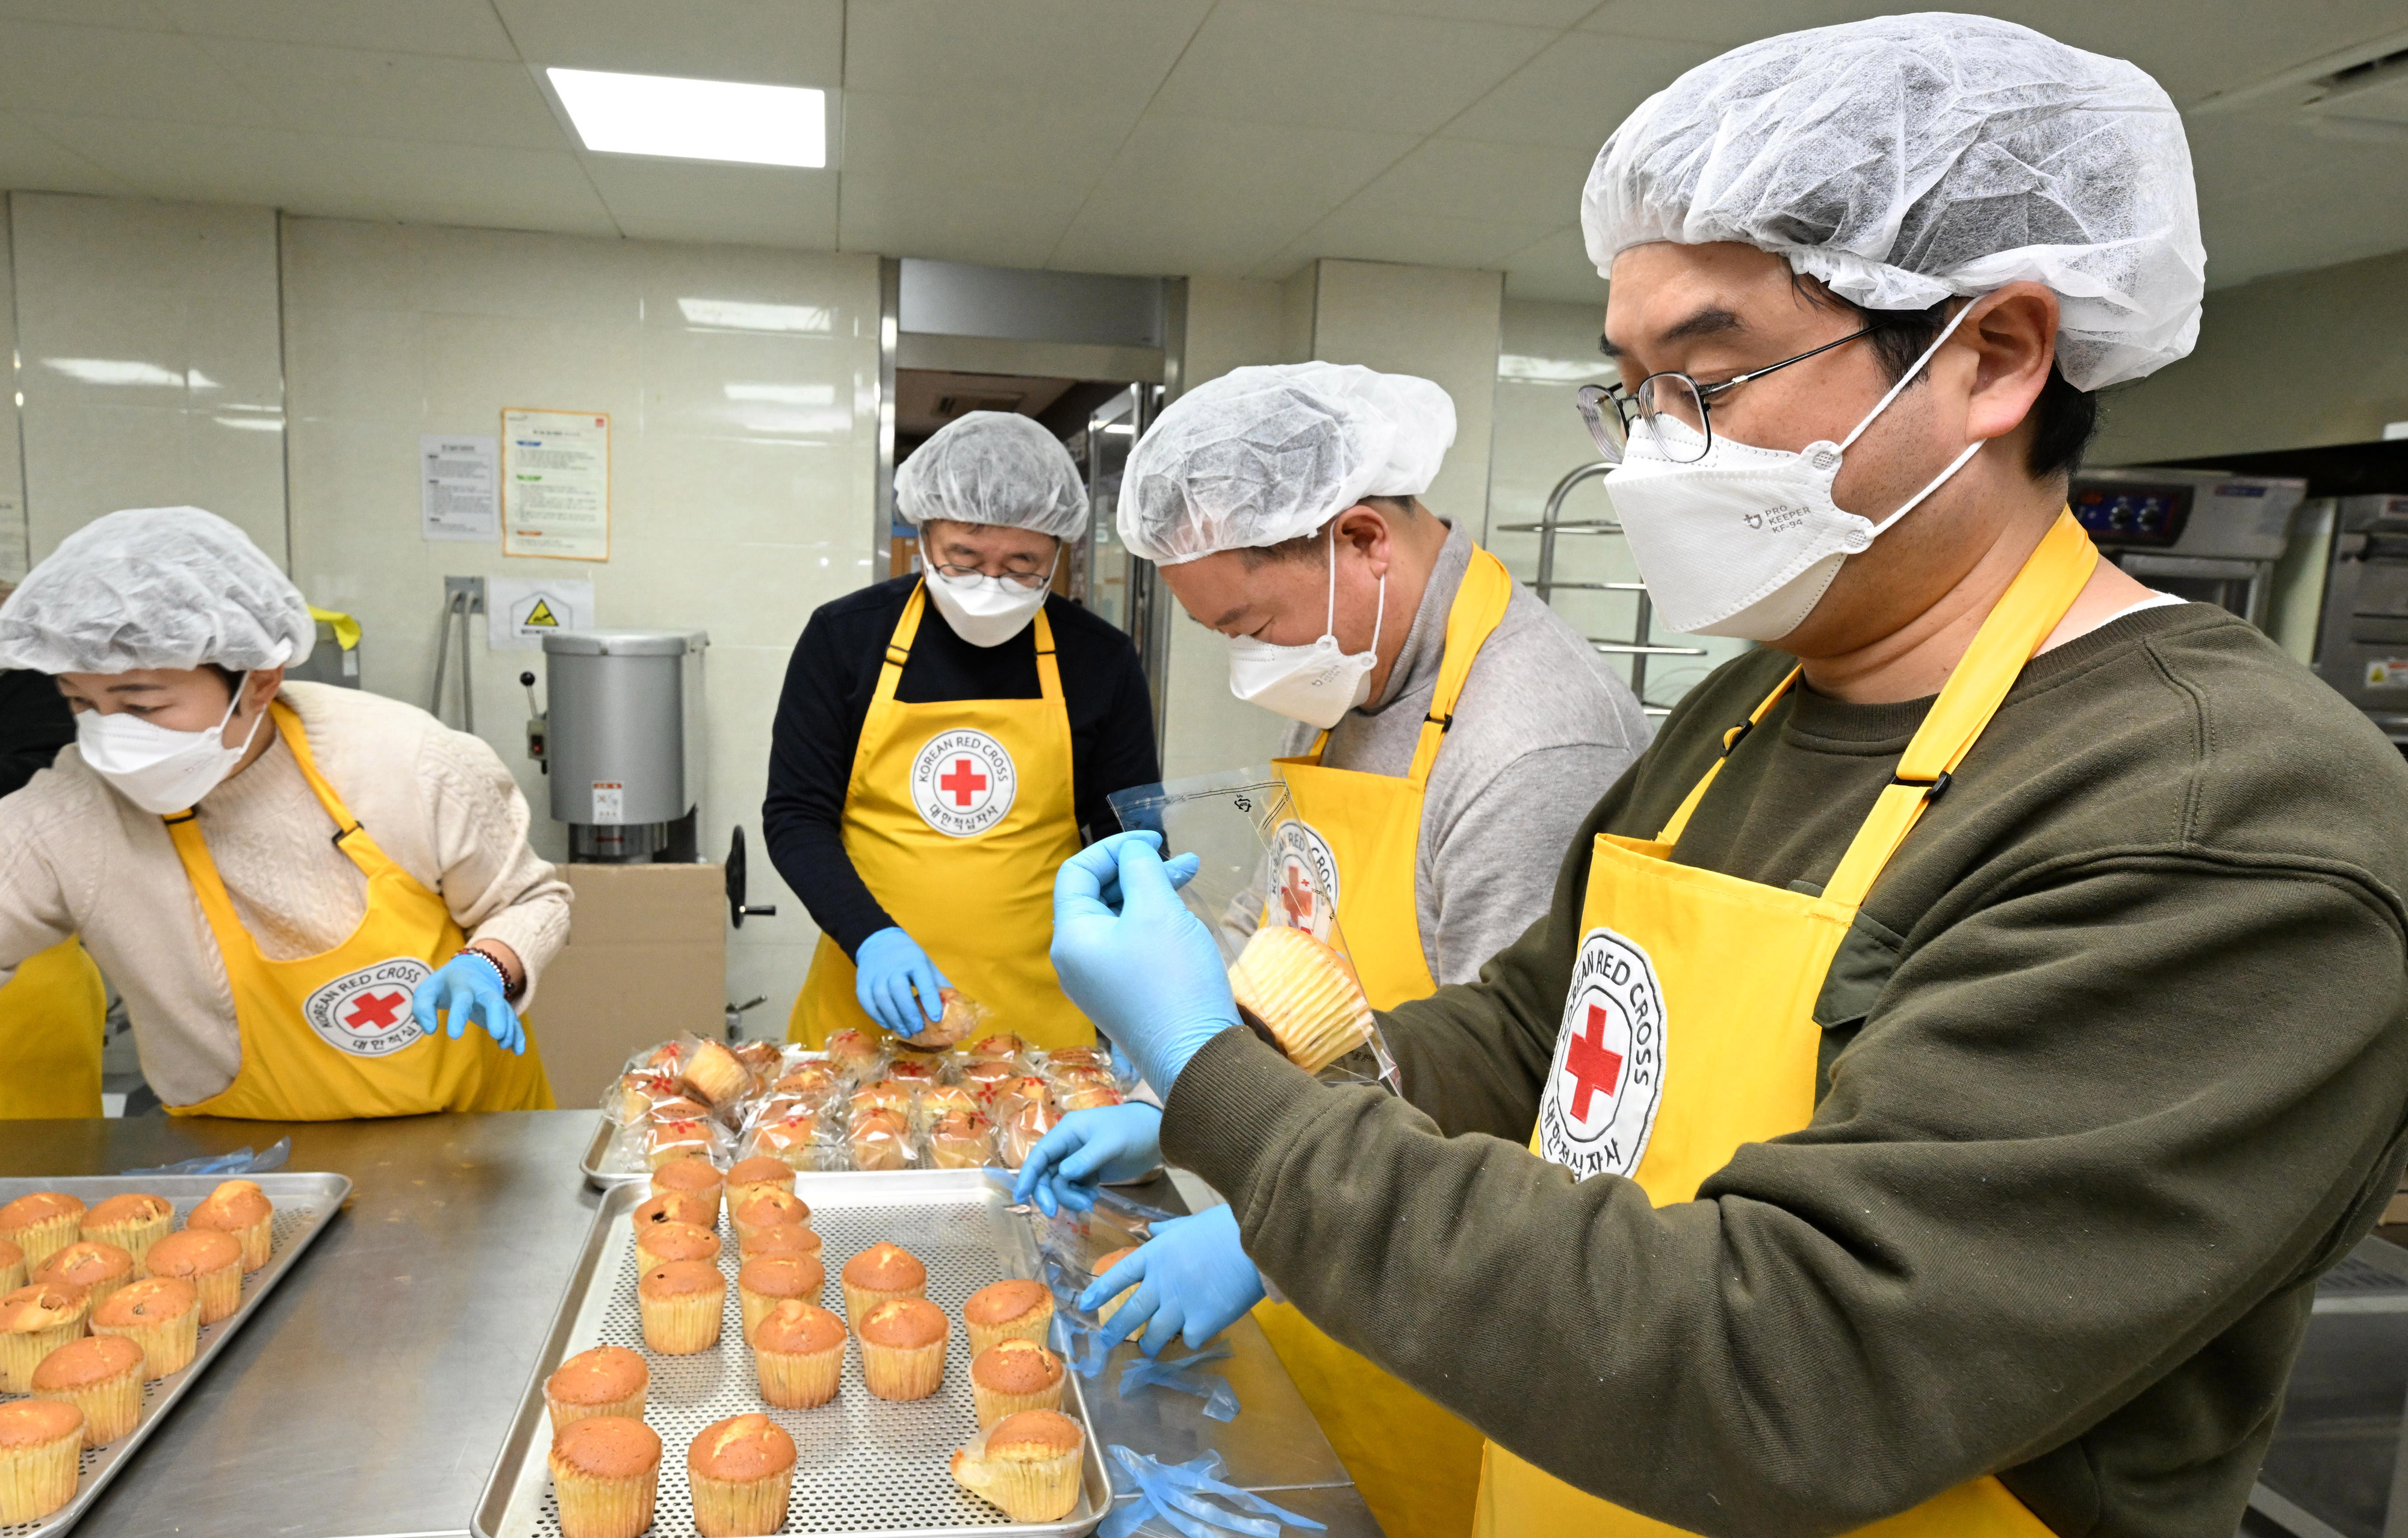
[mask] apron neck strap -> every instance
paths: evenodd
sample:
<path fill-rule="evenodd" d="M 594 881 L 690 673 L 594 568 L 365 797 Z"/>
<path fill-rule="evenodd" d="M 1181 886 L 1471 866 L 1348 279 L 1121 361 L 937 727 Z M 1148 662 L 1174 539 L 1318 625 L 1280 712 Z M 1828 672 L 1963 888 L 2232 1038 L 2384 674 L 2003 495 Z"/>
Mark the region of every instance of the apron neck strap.
<path fill-rule="evenodd" d="M 271 716 L 285 745 L 289 748 L 311 790 L 338 828 L 335 841 L 338 845 L 347 843 L 360 829 L 360 826 L 331 784 L 324 779 L 314 761 L 305 731 L 295 711 L 280 699 L 270 704 Z"/>
<path fill-rule="evenodd" d="M 1054 642 L 1048 617 L 1041 604 L 1034 615 L 1033 631 L 1041 697 L 1050 702 L 1060 702 L 1063 697 Z"/>
<path fill-rule="evenodd" d="M 911 591 L 884 652 L 879 681 L 873 695 L 872 707 L 889 704 L 895 699 L 900 678 L 925 611 L 926 587 L 924 580 Z M 1040 697 L 1048 701 L 1060 703 L 1063 697 L 1054 636 L 1042 603 L 1032 617 Z"/>
<path fill-rule="evenodd" d="M 1501 560 L 1476 544 L 1449 611 L 1439 677 L 1406 779 L 1418 789 L 1425 786 L 1453 721 L 1455 708 L 1479 651 L 1502 620 L 1515 583 Z"/>
<path fill-rule="evenodd" d="M 1669 845 L 1677 843 L 1689 820 L 1732 752 L 1795 684 L 1803 669 L 1794 667 L 1744 721 L 1724 733 L 1722 749 L 1714 762 L 1694 786 L 1657 836 L 1656 841 Z"/>

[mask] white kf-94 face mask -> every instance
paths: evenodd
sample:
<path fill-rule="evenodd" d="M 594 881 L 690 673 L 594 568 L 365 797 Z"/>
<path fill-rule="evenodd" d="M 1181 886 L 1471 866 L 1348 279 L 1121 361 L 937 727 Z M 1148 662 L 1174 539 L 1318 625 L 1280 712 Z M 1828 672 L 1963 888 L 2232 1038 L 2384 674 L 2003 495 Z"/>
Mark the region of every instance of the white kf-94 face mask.
<path fill-rule="evenodd" d="M 1968 304 L 1841 444 L 1820 440 L 1796 452 L 1756 448 L 1714 432 L 1703 457 L 1676 463 L 1665 447 L 1685 436 L 1691 451 L 1699 434 L 1667 415 L 1632 427 L 1622 464 L 1605 477 L 1606 487 L 1653 603 L 1668 629 L 1775 642 L 1803 623 L 1850 554 L 1857 553 L 1940 487 L 1984 445 L 1971 443 L 1929 483 L 1879 523 L 1837 508 L 1830 492 L 1846 451 L 1918 374 L 1971 308 Z"/>
<path fill-rule="evenodd" d="M 170 729 L 126 712 L 106 714 L 89 709 L 76 714 L 79 753 L 85 763 L 142 811 L 164 816 L 189 809 L 229 776 L 246 755 L 267 712 L 261 711 L 240 746 L 225 747 L 221 740 L 240 701 L 243 679 L 237 679 L 225 716 L 212 728 L 193 731 Z"/>
<path fill-rule="evenodd" d="M 1344 713 L 1368 698 L 1384 607 L 1384 572 L 1379 580 L 1379 604 L 1370 648 L 1362 654 L 1347 654 L 1335 636 L 1335 522 L 1330 530 L 1328 610 L 1323 636 L 1308 645 L 1276 645 L 1247 635 L 1228 638 L 1231 690 L 1236 697 L 1325 730 L 1335 726 Z"/>
<path fill-rule="evenodd" d="M 1025 628 L 1050 591 L 1050 583 L 1031 589 L 999 577 L 975 574 L 953 578 L 931 568 L 924 577 L 930 595 L 947 624 L 965 641 L 983 649 L 1001 645 Z"/>

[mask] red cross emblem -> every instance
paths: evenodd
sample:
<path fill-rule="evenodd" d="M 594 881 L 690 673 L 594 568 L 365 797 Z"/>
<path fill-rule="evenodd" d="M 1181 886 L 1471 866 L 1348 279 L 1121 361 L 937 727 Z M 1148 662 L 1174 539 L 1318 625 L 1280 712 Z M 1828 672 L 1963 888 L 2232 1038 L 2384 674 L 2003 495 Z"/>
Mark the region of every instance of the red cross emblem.
<path fill-rule="evenodd" d="M 1585 1028 L 1567 1045 L 1566 1069 L 1575 1080 L 1576 1087 L 1570 1114 L 1575 1121 L 1586 1122 L 1592 1098 L 1599 1093 L 1611 1098 L 1617 1090 L 1624 1056 L 1603 1046 L 1607 1012 L 1602 1006 L 1591 1004 L 1588 1009 Z"/>
<path fill-rule="evenodd" d="M 970 806 L 973 793 L 983 791 L 988 787 L 989 779 L 975 772 L 973 761 L 967 757 L 957 757 L 953 771 L 939 777 L 939 789 L 953 794 L 957 806 L 966 808 Z"/>
<path fill-rule="evenodd" d="M 406 992 L 378 993 L 364 992 L 355 999 L 352 1009 L 344 1015 L 344 1024 L 354 1031 L 382 1030 L 394 1025 L 409 1004 L 409 997 Z"/>
<path fill-rule="evenodd" d="M 1311 885 L 1304 882 L 1300 866 L 1289 864 L 1280 892 L 1282 905 L 1291 926 L 1310 928 L 1315 904 L 1315 895 Z"/>

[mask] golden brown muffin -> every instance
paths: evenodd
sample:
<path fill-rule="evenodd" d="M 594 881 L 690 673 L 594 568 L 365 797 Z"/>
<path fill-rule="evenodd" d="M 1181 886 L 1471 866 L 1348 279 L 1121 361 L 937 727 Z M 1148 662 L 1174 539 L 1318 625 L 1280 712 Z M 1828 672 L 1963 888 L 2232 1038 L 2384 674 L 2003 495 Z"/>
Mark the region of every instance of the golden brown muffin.
<path fill-rule="evenodd" d="M 864 1085 L 852 1096 L 850 1101 L 852 1115 L 856 1122 L 868 1112 L 886 1111 L 909 1114 L 917 1098 L 915 1086 L 895 1078 L 884 1078 Z"/>
<path fill-rule="evenodd" d="M 983 1167 L 996 1157 L 993 1128 L 985 1116 L 974 1111 L 949 1114 L 937 1122 L 930 1132 L 931 1159 L 938 1169 L 960 1169 Z"/>
<path fill-rule="evenodd" d="M 752 1083 L 752 1092 L 757 1092 L 776 1077 L 781 1065 L 782 1052 L 779 1045 L 770 1042 L 753 1041 L 735 1045 L 729 1050 L 745 1067 Z"/>
<path fill-rule="evenodd" d="M 643 1272 L 638 1284 L 638 1310 L 646 1345 L 665 1355 L 695 1355 L 717 1345 L 721 1333 L 726 1281 L 716 1264 L 703 1261 L 681 1260 L 664 1262 Z"/>
<path fill-rule="evenodd" d="M 796 1451 L 789 1433 L 763 1414 L 748 1413 L 715 1422 L 695 1436 L 688 1451 L 688 1471 L 696 1527 L 704 1538 L 737 1538 L 779 1532 L 784 1526 Z"/>
<path fill-rule="evenodd" d="M 840 1082 L 835 1070 L 823 1061 L 799 1064 L 776 1079 L 771 1087 L 774 1094 L 791 1096 L 808 1103 L 823 1103 L 837 1092 Z"/>
<path fill-rule="evenodd" d="M 795 1187 L 795 1171 L 793 1167 L 773 1157 L 754 1156 L 738 1161 L 728 1170 L 725 1178 L 725 1200 L 731 1212 L 752 1197 L 775 1191 L 793 1196 Z"/>
<path fill-rule="evenodd" d="M 974 1356 L 1005 1340 L 1019 1339 L 1041 1344 L 1046 1340 L 1054 1312 L 1053 1296 L 1043 1284 L 1028 1279 L 1010 1279 L 984 1286 L 966 1301 L 962 1316 Z"/>
<path fill-rule="evenodd" d="M 696 1159 L 708 1162 L 717 1150 L 719 1135 L 707 1109 L 682 1100 L 657 1106 L 645 1127 L 643 1144 L 648 1169 L 655 1171 L 678 1159 Z"/>
<path fill-rule="evenodd" d="M 29 1280 L 36 1282 L 62 1282 L 84 1288 L 95 1309 L 111 1293 L 135 1278 L 135 1263 L 130 1254 L 116 1245 L 90 1240 L 82 1240 L 53 1252 L 34 1269 Z"/>
<path fill-rule="evenodd" d="M 713 1215 L 710 1208 L 695 1197 L 680 1192 L 671 1191 L 650 1197 L 635 1208 L 630 1219 L 639 1236 L 647 1228 L 667 1223 L 680 1223 L 707 1228 L 712 1227 Z"/>
<path fill-rule="evenodd" d="M 758 1385 L 764 1400 L 775 1406 L 791 1409 L 812 1408 L 833 1400 L 839 1389 L 847 1334 L 841 1321 L 824 1309 L 802 1299 L 786 1299 L 768 1310 L 751 1330 Z"/>
<path fill-rule="evenodd" d="M 548 1459 L 563 1538 L 636 1538 L 652 1526 L 662 1453 L 659 1437 L 638 1416 L 596 1415 L 556 1428 Z"/>
<path fill-rule="evenodd" d="M 995 1085 L 987 1100 L 987 1108 L 992 1118 L 1002 1126 L 1024 1104 L 1051 1104 L 1051 1089 L 1043 1078 L 1031 1074 L 1022 1074 L 1001 1080 Z"/>
<path fill-rule="evenodd" d="M 1076 1422 L 1056 1412 L 1039 1409 L 1005 1417 L 952 1458 L 952 1473 L 958 1483 L 999 1508 L 1015 1522 L 1059 1521 L 1077 1506 L 1080 1496 L 1082 1435 Z"/>
<path fill-rule="evenodd" d="M 966 1056 L 975 1060 L 1010 1062 L 1023 1057 L 1027 1052 L 1027 1043 L 1015 1034 L 1004 1032 L 988 1035 L 971 1042 L 966 1050 Z"/>
<path fill-rule="evenodd" d="M 1046 1054 L 1049 1068 L 1066 1071 L 1082 1071 L 1091 1070 L 1109 1073 L 1111 1067 L 1109 1054 L 1105 1049 L 1090 1046 L 1054 1049 Z"/>
<path fill-rule="evenodd" d="M 1093 1263 L 1092 1277 L 1100 1279 L 1125 1258 L 1136 1252 L 1136 1246 L 1124 1246 L 1101 1256 Z M 1137 1283 L 1131 1283 L 1122 1292 L 1103 1302 L 1096 1310 L 1096 1316 L 1099 1323 L 1107 1321 L 1117 1312 L 1127 1293 Z"/>
<path fill-rule="evenodd" d="M 745 1064 L 724 1046 L 706 1041 L 696 1045 L 681 1068 L 681 1084 L 697 1100 L 715 1108 L 730 1104 L 745 1092 L 751 1084 L 751 1075 Z"/>
<path fill-rule="evenodd" d="M 714 1260 L 721 1252 L 721 1241 L 717 1233 L 695 1224 L 665 1222 L 651 1225 L 638 1231 L 635 1241 L 641 1266 L 647 1267 L 669 1260 Z"/>
<path fill-rule="evenodd" d="M 131 1433 L 139 1422 L 143 1398 L 145 1354 L 140 1344 L 120 1336 L 95 1335 L 69 1342 L 50 1352 L 31 1373 L 31 1391 L 34 1397 L 75 1405 L 84 1416 L 83 1446 L 99 1447 Z"/>
<path fill-rule="evenodd" d="M 816 1169 L 822 1138 L 817 1116 L 808 1114 L 795 1114 L 762 1122 L 753 1128 L 747 1141 L 752 1154 L 772 1157 L 796 1171 Z"/>
<path fill-rule="evenodd" d="M 73 1404 L 49 1400 L 24 1400 L 0 1404 L 0 1526 L 33 1522 L 60 1509 L 74 1498 L 78 1487 L 84 1430 L 82 1412 Z"/>
<path fill-rule="evenodd" d="M 840 1273 L 847 1317 L 856 1331 L 868 1312 L 879 1303 L 898 1299 L 924 1297 L 926 1267 L 909 1252 L 890 1243 L 882 1242 L 850 1258 Z"/>
<path fill-rule="evenodd" d="M 1082 1086 L 1069 1090 L 1061 1097 L 1059 1102 L 1065 1114 L 1071 1112 L 1107 1107 L 1123 1103 L 1123 1098 L 1117 1089 L 1108 1086 Z"/>
<path fill-rule="evenodd" d="M 21 1197 L 0 1207 L 0 1236 L 18 1245 L 28 1267 L 37 1264 L 54 1251 L 80 1238 L 80 1224 L 85 1213 L 84 1203 L 73 1195 L 54 1192 L 40 1192 Z"/>
<path fill-rule="evenodd" d="M 824 1265 L 815 1254 L 747 1259 L 738 1271 L 738 1286 L 742 1333 L 748 1344 L 757 1322 L 778 1303 L 791 1299 L 815 1302 L 823 1293 L 825 1278 Z"/>
<path fill-rule="evenodd" d="M 240 1244 L 232 1236 L 216 1230 L 186 1229 L 154 1243 L 145 1259 L 144 1268 L 151 1276 L 178 1277 L 191 1283 L 198 1294 L 201 1324 L 206 1326 L 229 1316 L 239 1309 L 242 1278 Z"/>
<path fill-rule="evenodd" d="M 31 1283 L 0 1298 L 0 1388 L 12 1393 L 29 1393 L 31 1375 L 40 1361 L 51 1351 L 82 1335 L 92 1308 L 89 1297 L 81 1288 L 66 1283 Z"/>
<path fill-rule="evenodd" d="M 935 1083 L 939 1075 L 939 1065 L 932 1058 L 922 1056 L 897 1058 L 887 1067 L 886 1082 L 902 1084 L 913 1090 L 915 1094 Z"/>
<path fill-rule="evenodd" d="M 11 1241 L 0 1238 L 0 1291 L 13 1291 L 16 1287 L 23 1286 L 28 1279 L 28 1271 L 23 1251 Z"/>
<path fill-rule="evenodd" d="M 605 1112 L 624 1125 L 642 1121 L 659 1103 L 681 1097 L 675 1078 L 647 1069 L 624 1073 L 606 1097 Z"/>
<path fill-rule="evenodd" d="M 888 1109 L 875 1109 L 854 1114 L 849 1134 L 850 1154 L 854 1169 L 865 1171 L 895 1171 L 910 1167 L 911 1150 L 905 1113 Z"/>
<path fill-rule="evenodd" d="M 896 1039 L 900 1046 L 922 1052 L 938 1053 L 983 1029 L 992 1013 L 987 1007 L 969 999 L 955 987 L 945 986 L 939 989 L 939 1017 L 924 1023 L 915 1034 Z"/>
<path fill-rule="evenodd" d="M 160 1196 L 139 1193 L 127 1193 L 105 1199 L 87 1213 L 80 1227 L 84 1238 L 115 1245 L 128 1252 L 138 1269 L 150 1244 L 173 1230 L 174 1207 Z"/>
<path fill-rule="evenodd" d="M 673 1041 L 663 1043 L 654 1049 L 646 1059 L 644 1066 L 653 1071 L 675 1076 L 684 1054 L 683 1043 Z"/>
<path fill-rule="evenodd" d="M 864 1382 L 871 1395 L 890 1401 L 917 1401 L 935 1394 L 941 1383 L 949 1341 L 949 1327 L 943 1312 L 922 1297 L 886 1301 L 872 1307 L 859 1327 Z"/>
<path fill-rule="evenodd" d="M 555 1440 L 567 1426 L 589 1417 L 606 1416 L 642 1420 L 649 1385 L 649 1371 L 640 1354 L 624 1347 L 605 1345 L 591 1348 L 567 1358 L 545 1382 L 545 1398 Z"/>
<path fill-rule="evenodd" d="M 652 1195 L 674 1194 L 683 1196 L 707 1207 L 710 1216 L 698 1220 L 703 1228 L 715 1227 L 720 1213 L 724 1176 L 706 1158 L 688 1157 L 669 1160 L 652 1170 L 650 1183 Z"/>
<path fill-rule="evenodd" d="M 739 1240 L 739 1255 L 745 1261 L 768 1257 L 808 1257 L 815 1260 L 821 1259 L 823 1238 L 809 1226 L 800 1224 L 776 1224 L 755 1229 Z"/>
<path fill-rule="evenodd" d="M 1022 1076 L 1018 1060 L 1013 1058 L 974 1059 L 964 1068 L 962 1074 L 965 1083 L 984 1108 L 991 1108 L 998 1087 Z"/>
<path fill-rule="evenodd" d="M 243 1272 L 248 1274 L 265 1268 L 270 1258 L 273 1206 L 257 1183 L 246 1180 L 222 1182 L 186 1218 L 186 1229 L 221 1230 L 236 1238 L 241 1247 Z"/>
<path fill-rule="evenodd" d="M 1336 950 L 1298 927 L 1273 926 L 1256 929 L 1228 971 L 1235 1001 L 1264 1024 L 1287 1057 L 1308 1072 L 1316 1072 L 1370 1040 L 1372 1012 L 1350 966 Z"/>
<path fill-rule="evenodd" d="M 1018 1170 L 1024 1164 L 1028 1154 L 1061 1119 L 1063 1113 L 1050 1101 L 1024 1100 L 1018 1102 L 1001 1125 L 999 1136 L 999 1159 L 1007 1169 Z"/>
<path fill-rule="evenodd" d="M 122 1337 L 135 1342 L 145 1352 L 145 1378 L 157 1379 L 188 1366 L 196 1353 L 201 1309 L 198 1292 L 191 1282 L 179 1278 L 145 1277 L 116 1289 L 91 1315 L 90 1327 L 95 1334 Z"/>
<path fill-rule="evenodd" d="M 1064 1389 L 1064 1370 L 1060 1358 L 1034 1341 L 1010 1338 L 977 1354 L 971 1367 L 971 1381 L 977 1422 L 982 1430 L 1010 1416 L 1032 1410 L 1059 1410 Z"/>
<path fill-rule="evenodd" d="M 740 1244 L 747 1236 L 762 1229 L 776 1226 L 805 1226 L 810 1211 L 808 1205 L 790 1192 L 767 1191 L 752 1197 L 731 1214 L 731 1220 Z"/>
<path fill-rule="evenodd" d="M 949 1115 L 959 1114 L 982 1114 L 977 1097 L 968 1089 L 959 1085 L 933 1084 L 924 1087 L 919 1097 L 916 1111 L 923 1125 L 931 1125 Z"/>
<path fill-rule="evenodd" d="M 885 1053 L 877 1041 L 863 1031 L 849 1028 L 832 1033 L 825 1043 L 828 1064 L 838 1075 L 856 1080 L 872 1077 L 884 1060 Z"/>

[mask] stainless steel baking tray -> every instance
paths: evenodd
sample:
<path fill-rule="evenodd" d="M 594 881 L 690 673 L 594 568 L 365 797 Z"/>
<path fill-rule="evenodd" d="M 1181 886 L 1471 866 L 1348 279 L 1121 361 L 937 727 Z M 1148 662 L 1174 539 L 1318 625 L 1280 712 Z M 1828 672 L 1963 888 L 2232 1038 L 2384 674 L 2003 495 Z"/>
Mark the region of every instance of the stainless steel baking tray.
<path fill-rule="evenodd" d="M 931 1400 L 896 1404 L 869 1396 L 861 1382 L 857 1346 L 850 1347 L 842 1388 L 833 1403 L 811 1410 L 781 1410 L 762 1402 L 740 1333 L 734 1243 L 724 1244 L 721 1265 L 731 1278 L 721 1345 L 694 1357 L 661 1356 L 644 1347 L 634 1293 L 638 1272 L 629 1215 L 646 1194 L 640 1180 L 608 1189 L 474 1518 L 476 1538 L 560 1538 L 547 1466 L 551 1436 L 542 1384 L 566 1358 L 597 1344 L 619 1344 L 642 1352 L 652 1373 L 646 1419 L 662 1437 L 663 1458 L 653 1535 L 684 1538 L 695 1533 L 684 1458 L 694 1435 L 717 1419 L 746 1412 L 766 1412 L 792 1434 L 799 1450 L 786 1532 L 879 1538 L 1014 1538 L 1086 1533 L 1110 1511 L 1112 1491 L 1075 1373 L 1063 1407 L 1085 1430 L 1085 1472 L 1081 1502 L 1068 1517 L 1054 1523 L 1015 1524 L 952 1481 L 948 1459 L 977 1431 L 959 1310 L 971 1292 L 1000 1279 L 1038 1275 L 1036 1237 L 982 1171 L 802 1173 L 796 1185 L 824 1240 L 828 1273 L 823 1304 L 842 1315 L 838 1269 L 848 1258 L 882 1240 L 899 1243 L 927 1265 L 926 1295 L 954 1321 L 943 1387 Z"/>
<path fill-rule="evenodd" d="M 251 1175 L 274 1204 L 269 1263 L 243 1280 L 240 1308 L 227 1318 L 201 1328 L 197 1353 L 187 1368 L 145 1385 L 142 1416 L 132 1434 L 102 1448 L 84 1450 L 77 1496 L 59 1511 L 36 1522 L 0 1527 L 0 1535 L 16 1538 L 63 1533 L 75 1525 L 98 1494 L 135 1454 L 159 1421 L 205 1372 L 340 1207 L 353 1185 L 340 1173 L 278 1171 Z M 0 1205 L 35 1191 L 57 1191 L 74 1195 L 90 1207 L 114 1195 L 148 1192 L 169 1201 L 176 1210 L 177 1225 L 226 1177 L 216 1175 L 139 1175 L 136 1176 L 0 1178 Z"/>

